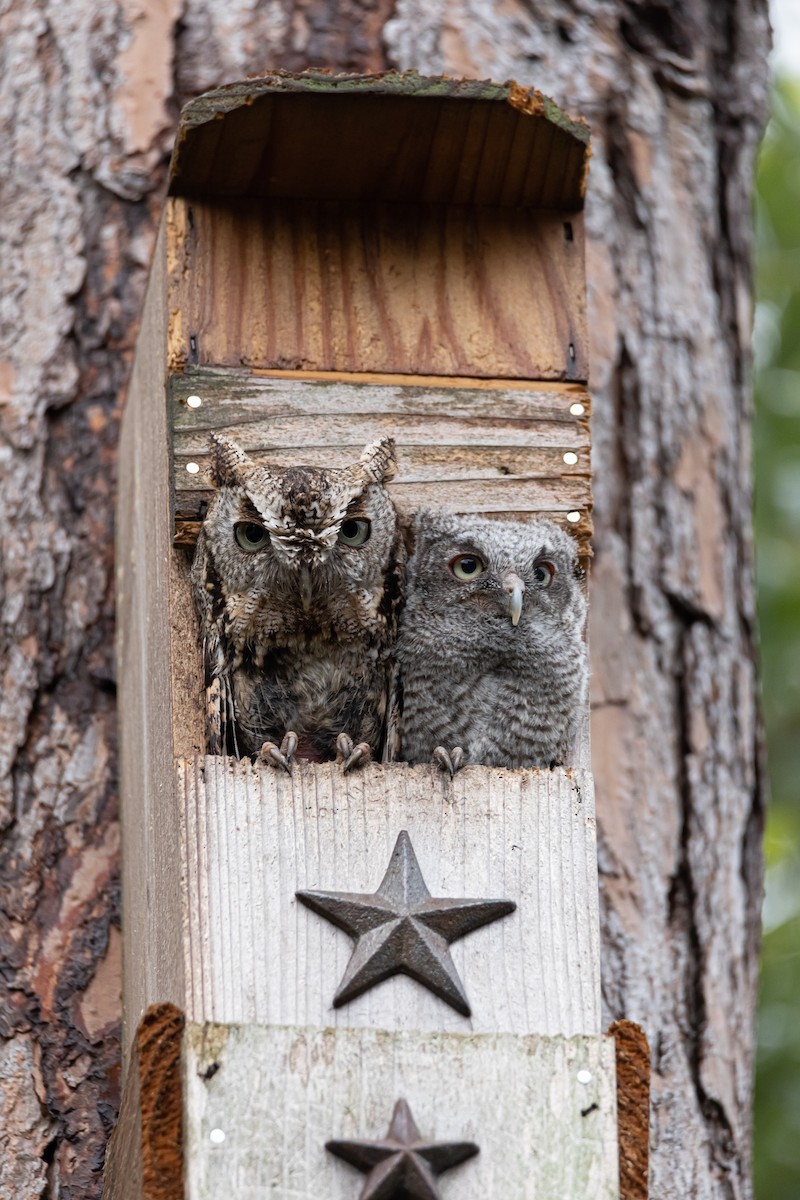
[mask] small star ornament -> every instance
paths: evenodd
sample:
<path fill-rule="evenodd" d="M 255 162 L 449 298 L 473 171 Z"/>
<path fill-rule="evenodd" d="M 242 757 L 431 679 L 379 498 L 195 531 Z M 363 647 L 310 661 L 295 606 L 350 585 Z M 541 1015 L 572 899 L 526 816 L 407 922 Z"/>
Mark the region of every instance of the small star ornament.
<path fill-rule="evenodd" d="M 511 913 L 517 907 L 513 901 L 503 900 L 432 898 L 426 887 L 408 832 L 400 831 L 386 872 L 377 892 L 371 894 L 319 891 L 299 891 L 295 894 L 302 903 L 344 930 L 357 941 L 333 1002 L 337 1008 L 394 974 L 405 973 L 420 982 L 466 1017 L 472 1011 L 449 951 L 449 944 L 480 927 Z"/>
<path fill-rule="evenodd" d="M 442 1200 L 435 1177 L 479 1153 L 479 1146 L 470 1142 L 429 1142 L 422 1139 L 407 1102 L 400 1098 L 395 1105 L 388 1132 L 383 1140 L 333 1140 L 326 1143 L 327 1150 L 367 1174 L 359 1200 Z"/>

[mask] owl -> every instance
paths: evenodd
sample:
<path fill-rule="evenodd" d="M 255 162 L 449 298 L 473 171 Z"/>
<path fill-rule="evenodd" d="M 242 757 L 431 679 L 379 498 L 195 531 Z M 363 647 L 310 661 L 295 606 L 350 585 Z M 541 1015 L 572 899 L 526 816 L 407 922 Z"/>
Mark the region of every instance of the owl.
<path fill-rule="evenodd" d="M 394 441 L 385 439 L 366 446 L 358 461 L 341 469 L 257 464 L 230 438 L 212 434 L 212 462 L 217 491 L 202 526 L 191 571 L 193 595 L 200 618 L 211 712 L 209 751 L 254 756 L 289 771 L 295 755 L 319 762 L 336 758 L 348 769 L 384 751 L 388 699 L 393 687 L 396 628 L 403 591 L 405 552 L 396 512 L 384 485 L 395 471 Z"/>
<path fill-rule="evenodd" d="M 400 621 L 397 651 L 400 672 L 401 756 L 411 764 L 434 760 L 452 775 L 465 762 L 500 767 L 551 766 L 568 762 L 587 696 L 588 667 L 583 634 L 586 610 L 575 543 L 571 537 L 545 518 L 523 523 L 454 515 L 439 511 L 419 511 L 413 518 L 414 549 L 408 564 L 406 605 Z"/>

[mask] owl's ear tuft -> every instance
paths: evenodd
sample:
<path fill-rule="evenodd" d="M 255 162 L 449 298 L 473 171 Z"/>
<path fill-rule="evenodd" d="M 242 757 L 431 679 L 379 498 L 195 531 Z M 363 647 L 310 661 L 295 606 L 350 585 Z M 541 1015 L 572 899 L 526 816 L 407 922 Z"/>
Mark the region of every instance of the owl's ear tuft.
<path fill-rule="evenodd" d="M 397 470 L 395 442 L 393 438 L 384 438 L 366 446 L 360 457 L 360 463 L 363 473 L 370 482 L 378 483 L 387 481 L 393 478 Z"/>
<path fill-rule="evenodd" d="M 246 453 L 231 439 L 221 434 L 211 434 L 210 438 L 211 444 L 212 468 L 215 482 L 217 486 L 234 486 L 242 484 L 245 471 L 253 465 Z"/>

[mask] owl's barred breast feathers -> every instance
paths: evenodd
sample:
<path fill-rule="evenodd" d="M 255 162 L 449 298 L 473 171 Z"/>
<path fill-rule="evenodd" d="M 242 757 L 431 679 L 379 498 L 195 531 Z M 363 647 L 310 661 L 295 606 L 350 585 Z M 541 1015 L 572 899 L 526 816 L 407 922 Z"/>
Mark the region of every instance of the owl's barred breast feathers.
<path fill-rule="evenodd" d="M 333 758 L 340 733 L 367 745 L 376 756 L 382 749 L 405 562 L 397 515 L 383 483 L 395 472 L 395 450 L 390 438 L 366 446 L 358 461 L 340 469 L 304 466 L 282 467 L 255 461 L 230 438 L 212 434 L 212 459 L 217 491 L 202 527 L 192 568 L 193 593 L 201 622 L 209 687 L 220 691 L 221 730 L 210 737 L 210 751 L 257 754 L 265 742 L 281 742 L 289 730 L 296 732 L 301 754 L 318 759 Z"/>

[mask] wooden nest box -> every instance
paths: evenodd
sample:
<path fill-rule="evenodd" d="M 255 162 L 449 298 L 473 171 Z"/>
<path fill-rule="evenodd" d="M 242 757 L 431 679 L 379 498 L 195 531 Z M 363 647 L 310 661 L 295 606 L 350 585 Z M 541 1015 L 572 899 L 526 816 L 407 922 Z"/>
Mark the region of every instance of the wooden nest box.
<path fill-rule="evenodd" d="M 583 203 L 588 161 L 588 130 L 539 93 L 516 85 L 403 75 L 345 76 L 277 74 L 220 88 L 188 104 L 181 118 L 123 424 L 118 533 L 118 586 L 123 835 L 126 1098 L 106 1177 L 108 1197 L 253 1195 L 341 1200 L 358 1195 L 364 1176 L 324 1150 L 327 1139 L 385 1137 L 395 1102 L 406 1099 L 424 1138 L 476 1142 L 481 1154 L 441 1178 L 442 1197 L 617 1196 L 613 1043 L 601 1036 L 596 861 L 592 783 L 586 743 L 568 769 L 510 771 L 468 766 L 452 782 L 432 766 L 372 765 L 346 776 L 333 764 L 298 764 L 291 778 L 244 761 L 206 755 L 201 653 L 188 582 L 190 552 L 211 493 L 208 436 L 223 431 L 264 461 L 334 466 L 354 460 L 367 441 L 391 434 L 399 447 L 394 496 L 402 508 L 430 505 L 500 516 L 546 515 L 572 531 L 587 555 L 591 508 Z M 374 891 L 401 830 L 408 832 L 432 896 L 514 896 L 515 916 L 453 945 L 453 959 L 471 997 L 468 1018 L 403 974 L 338 1007 L 330 1002 L 352 947 L 346 935 L 294 900 L 297 888 Z"/>

